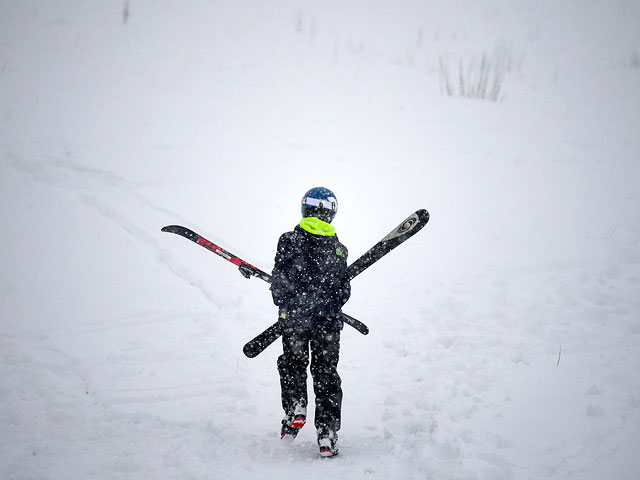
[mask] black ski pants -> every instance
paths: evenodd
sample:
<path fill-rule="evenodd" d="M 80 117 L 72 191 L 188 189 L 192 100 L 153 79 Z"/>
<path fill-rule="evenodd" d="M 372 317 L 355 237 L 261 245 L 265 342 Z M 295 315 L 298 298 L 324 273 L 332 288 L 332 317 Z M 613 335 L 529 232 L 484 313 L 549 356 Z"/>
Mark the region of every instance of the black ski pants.
<path fill-rule="evenodd" d="M 307 368 L 309 364 L 309 348 L 311 352 L 311 372 L 315 397 L 315 424 L 316 428 L 323 426 L 335 431 L 340 430 L 342 397 L 341 379 L 337 372 L 340 344 L 340 331 L 329 331 L 309 328 L 305 329 L 285 328 L 282 335 L 283 347 L 283 353 L 278 359 L 278 368 L 280 376 L 282 405 L 286 415 L 292 413 L 296 400 L 303 399 L 307 405 Z"/>

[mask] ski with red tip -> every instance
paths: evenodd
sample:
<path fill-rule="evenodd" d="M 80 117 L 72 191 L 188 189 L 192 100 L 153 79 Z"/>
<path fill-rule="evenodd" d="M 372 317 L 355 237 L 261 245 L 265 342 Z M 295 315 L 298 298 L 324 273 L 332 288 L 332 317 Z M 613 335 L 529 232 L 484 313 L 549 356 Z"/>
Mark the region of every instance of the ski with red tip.
<path fill-rule="evenodd" d="M 230 262 L 238 267 L 241 274 L 246 278 L 254 276 L 268 283 L 271 283 L 271 275 L 252 265 L 190 229 L 179 225 L 172 225 L 161 228 L 163 232 L 173 233 L 188 239 L 212 252 Z M 261 340 L 254 339 L 256 346 L 260 346 L 259 350 L 245 346 L 243 350 L 248 357 L 252 358 L 262 351 L 281 335 L 278 322 L 261 334 Z M 364 323 L 350 316 L 343 313 L 343 321 L 365 335 L 370 331 Z"/>
<path fill-rule="evenodd" d="M 271 283 L 271 276 L 265 272 L 238 257 L 186 227 L 175 225 L 162 227 L 162 231 L 176 234 L 184 237 L 227 260 L 233 264 L 239 267 L 240 272 L 247 278 L 254 276 L 259 278 L 268 283 Z"/>

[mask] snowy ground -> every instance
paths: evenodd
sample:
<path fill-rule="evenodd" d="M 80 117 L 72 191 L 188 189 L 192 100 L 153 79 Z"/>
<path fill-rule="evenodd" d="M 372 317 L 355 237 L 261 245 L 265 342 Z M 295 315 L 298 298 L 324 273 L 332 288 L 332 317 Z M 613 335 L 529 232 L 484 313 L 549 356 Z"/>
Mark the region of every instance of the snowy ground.
<path fill-rule="evenodd" d="M 155 2 L 140 0 L 97 2 L 30 0 L 0 4 L 0 262 L 0 475 L 8 479 L 286 478 L 529 479 L 636 479 L 640 470 L 640 135 L 640 2 L 464 1 L 332 2 Z M 274 321 L 276 312 L 265 283 L 242 278 L 231 265 L 182 238 L 159 232 L 163 224 L 184 224 L 269 271 L 279 235 L 297 223 L 301 193 L 316 184 L 333 188 L 341 203 L 335 226 L 353 261 L 413 210 L 426 207 L 432 215 L 427 228 L 353 282 L 353 296 L 344 310 L 371 326 L 369 337 L 344 327 L 341 366 L 345 396 L 340 456 L 319 459 L 313 429 L 307 425 L 293 445 L 279 445 L 280 413 L 276 362 L 278 343 L 254 360 L 242 356 L 242 344 Z M 470 64 L 496 52 L 502 53 L 506 71 L 498 102 L 446 95 L 440 65 Z"/>

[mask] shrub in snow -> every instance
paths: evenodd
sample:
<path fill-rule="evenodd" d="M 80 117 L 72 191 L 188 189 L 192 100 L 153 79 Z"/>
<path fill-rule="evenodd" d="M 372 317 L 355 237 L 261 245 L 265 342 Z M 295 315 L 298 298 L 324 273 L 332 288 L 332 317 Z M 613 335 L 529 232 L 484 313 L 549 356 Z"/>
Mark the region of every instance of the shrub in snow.
<path fill-rule="evenodd" d="M 493 54 L 483 53 L 479 55 L 469 55 L 459 56 L 441 55 L 439 61 L 439 76 L 441 93 L 452 96 L 483 99 L 495 102 L 503 99 L 503 88 L 505 77 L 512 67 L 512 57 L 507 49 L 497 48 Z"/>

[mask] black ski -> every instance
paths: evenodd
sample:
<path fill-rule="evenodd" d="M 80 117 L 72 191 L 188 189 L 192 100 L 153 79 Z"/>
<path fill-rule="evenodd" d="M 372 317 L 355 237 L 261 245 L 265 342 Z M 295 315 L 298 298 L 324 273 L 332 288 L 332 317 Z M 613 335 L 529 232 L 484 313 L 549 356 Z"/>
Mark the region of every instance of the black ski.
<path fill-rule="evenodd" d="M 276 322 L 244 345 L 243 352 L 248 358 L 253 358 L 257 356 L 280 337 L 282 333 L 280 323 Z"/>
<path fill-rule="evenodd" d="M 248 358 L 253 358 L 261 353 L 281 336 L 281 328 L 279 322 L 276 322 L 244 345 L 243 352 Z M 363 334 L 368 334 L 368 328 L 360 321 L 342 312 L 342 318 L 345 323 L 351 325 Z M 364 333 L 365 328 L 367 333 Z"/>
<path fill-rule="evenodd" d="M 426 225 L 430 217 L 427 210 L 421 209 L 412 214 L 407 218 L 397 227 L 348 267 L 349 273 L 351 279 L 358 275 L 363 271 L 409 238 L 414 235 Z"/>
<path fill-rule="evenodd" d="M 414 235 L 426 225 L 429 220 L 430 216 L 427 210 L 420 209 L 408 217 L 397 227 L 348 267 L 350 279 L 352 279 L 363 271 L 409 238 Z M 276 322 L 250 341 L 245 344 L 243 351 L 247 357 L 252 358 L 259 354 L 278 338 L 281 334 L 279 324 Z M 348 320 L 358 322 L 356 319 L 343 313 L 343 320 L 348 324 Z"/>

